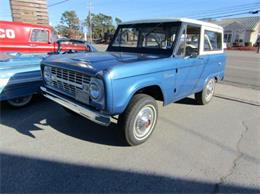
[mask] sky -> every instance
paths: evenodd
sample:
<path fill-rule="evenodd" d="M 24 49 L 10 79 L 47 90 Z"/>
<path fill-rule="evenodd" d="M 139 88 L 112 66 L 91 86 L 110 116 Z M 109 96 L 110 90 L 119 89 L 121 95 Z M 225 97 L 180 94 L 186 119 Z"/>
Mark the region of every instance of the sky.
<path fill-rule="evenodd" d="M 201 17 L 197 14 L 204 14 L 220 12 L 226 12 L 230 10 L 229 12 L 235 11 L 239 14 L 241 9 L 248 9 L 251 11 L 258 9 L 260 9 L 260 0 L 91 0 L 92 4 L 92 8 L 91 9 L 93 13 L 101 13 L 112 16 L 113 18 L 118 17 L 124 21 L 139 19 L 155 18 L 176 17 L 184 17 L 197 18 L 194 16 Z M 58 5 L 50 7 L 48 9 L 50 24 L 54 26 L 58 24 L 60 20 L 62 13 L 67 10 L 74 10 L 82 21 L 87 17 L 88 11 L 89 0 L 67 0 L 67 1 Z M 9 0 L 0 0 L 0 20 L 11 20 L 11 16 L 10 9 Z M 63 0 L 48 0 L 48 5 L 50 5 L 61 1 Z M 248 16 L 248 14 L 240 16 Z M 227 16 L 227 13 L 223 14 Z M 240 17 L 238 16 L 232 16 L 235 17 Z M 259 16 L 260 14 L 256 14 Z"/>

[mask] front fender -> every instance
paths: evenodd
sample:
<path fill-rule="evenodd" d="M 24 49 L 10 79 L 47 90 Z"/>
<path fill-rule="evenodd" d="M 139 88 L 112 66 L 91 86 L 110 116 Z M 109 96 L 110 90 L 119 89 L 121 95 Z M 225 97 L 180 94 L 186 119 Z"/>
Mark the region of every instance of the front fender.
<path fill-rule="evenodd" d="M 131 77 L 129 77 L 121 79 L 113 80 L 112 84 L 113 86 L 113 111 L 111 111 L 115 114 L 119 114 L 123 112 L 136 92 L 143 88 L 151 86 L 156 86 L 160 87 L 161 90 L 164 98 L 164 104 L 166 104 L 169 100 L 170 102 L 171 94 L 170 94 L 166 92 L 173 91 L 170 89 L 173 89 L 174 83 L 173 79 L 169 80 L 165 79 L 164 76 L 165 72 L 157 72 L 159 73 L 154 73 L 146 75 L 142 75 Z"/>
<path fill-rule="evenodd" d="M 141 79 L 136 77 L 131 77 L 133 78 L 129 78 L 121 79 L 113 81 L 113 107 L 113 112 L 119 114 L 123 112 L 126 108 L 134 94 L 141 89 L 146 87 L 154 85 L 158 85 L 158 81 L 156 81 L 156 79 L 149 78 L 145 78 Z"/>

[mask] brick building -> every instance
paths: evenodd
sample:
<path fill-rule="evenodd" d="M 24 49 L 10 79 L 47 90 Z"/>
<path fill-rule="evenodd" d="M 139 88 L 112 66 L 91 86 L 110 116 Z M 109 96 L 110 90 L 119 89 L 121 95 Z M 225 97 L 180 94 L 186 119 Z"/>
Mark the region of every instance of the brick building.
<path fill-rule="evenodd" d="M 48 13 L 47 4 L 47 0 L 10 0 L 10 4 L 13 22 L 14 21 L 24 22 L 36 24 L 47 25 L 49 24 Z"/>

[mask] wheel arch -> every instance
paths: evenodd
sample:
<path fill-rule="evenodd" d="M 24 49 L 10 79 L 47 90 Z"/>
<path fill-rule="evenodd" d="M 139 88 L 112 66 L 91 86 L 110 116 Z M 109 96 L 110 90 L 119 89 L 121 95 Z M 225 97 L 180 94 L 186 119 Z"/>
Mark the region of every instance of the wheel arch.
<path fill-rule="evenodd" d="M 215 82 L 217 82 L 221 80 L 218 75 L 214 74 L 210 75 L 204 80 L 203 89 L 207 83 L 210 79 L 214 78 Z"/>
<path fill-rule="evenodd" d="M 149 95 L 155 99 L 156 100 L 158 100 L 164 102 L 165 100 L 165 96 L 162 89 L 160 85 L 156 84 L 151 84 L 149 85 L 141 86 L 132 91 L 132 92 L 129 98 L 128 97 L 128 101 L 123 110 L 125 110 L 134 96 L 137 94 L 144 94 Z"/>
<path fill-rule="evenodd" d="M 148 85 L 150 86 L 143 87 L 135 91 L 135 92 L 132 96 L 131 98 L 133 98 L 134 95 L 142 93 L 143 94 L 144 94 L 148 95 L 152 97 L 156 100 L 158 100 L 164 102 L 164 95 L 162 90 L 160 86 L 158 85 Z"/>

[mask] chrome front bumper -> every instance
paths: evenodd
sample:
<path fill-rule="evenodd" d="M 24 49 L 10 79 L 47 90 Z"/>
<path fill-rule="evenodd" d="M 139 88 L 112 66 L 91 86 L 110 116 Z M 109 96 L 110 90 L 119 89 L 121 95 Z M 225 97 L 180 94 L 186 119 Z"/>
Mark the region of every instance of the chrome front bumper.
<path fill-rule="evenodd" d="M 106 115 L 90 109 L 75 103 L 69 100 L 65 97 L 62 95 L 60 95 L 55 92 L 44 87 L 41 87 L 42 92 L 45 97 L 65 107 L 82 116 L 96 123 L 104 126 L 108 126 L 110 123 L 111 122 L 110 117 L 109 115 Z"/>

